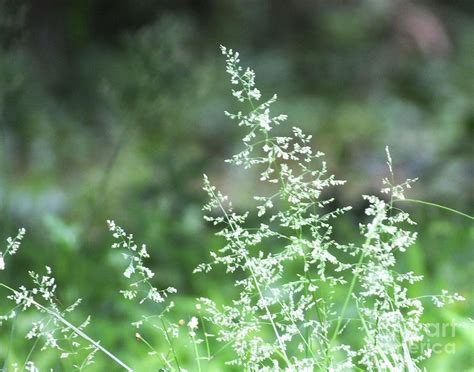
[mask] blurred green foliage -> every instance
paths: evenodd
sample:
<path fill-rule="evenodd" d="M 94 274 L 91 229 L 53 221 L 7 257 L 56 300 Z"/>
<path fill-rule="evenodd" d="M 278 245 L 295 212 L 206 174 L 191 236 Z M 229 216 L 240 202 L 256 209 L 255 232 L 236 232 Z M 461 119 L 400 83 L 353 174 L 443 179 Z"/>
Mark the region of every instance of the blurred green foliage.
<path fill-rule="evenodd" d="M 241 133 L 222 114 L 231 107 L 230 90 L 218 50 L 219 42 L 240 51 L 255 69 L 264 94 L 279 93 L 278 109 L 288 114 L 291 120 L 314 135 L 314 147 L 327 153 L 330 169 L 350 182 L 337 195 L 341 204 L 355 205 L 354 213 L 338 227 L 337 234 L 344 240 L 354 239 L 364 206 L 359 195 L 379 189 L 385 170 L 383 147 L 390 145 L 399 179 L 421 177 L 412 197 L 441 203 L 472 214 L 472 134 L 474 123 L 474 8 L 471 2 L 363 0 L 355 1 L 165 1 L 26 1 L 0 0 L 0 236 L 5 238 L 24 225 L 28 231 L 21 253 L 1 276 L 14 286 L 24 282 L 27 270 L 50 265 L 58 278 L 61 300 L 68 303 L 77 296 L 83 297 L 82 314 L 94 315 L 90 333 L 142 370 L 157 363 L 133 337 L 134 331 L 128 324 L 143 310 L 117 301 L 123 263 L 109 247 L 111 242 L 104 221 L 112 217 L 152 249 L 152 264 L 161 285 L 175 285 L 186 298 L 178 308 L 188 313 L 194 297 L 228 298 L 232 291 L 217 273 L 207 279 L 191 275 L 192 269 L 207 258 L 207 252 L 220 244 L 200 216 L 204 195 L 200 190 L 201 173 L 207 172 L 243 208 L 250 202 L 242 182 L 246 178 L 224 165 L 223 159 L 233 152 Z M 400 265 L 428 277 L 412 290 L 430 294 L 444 288 L 461 292 L 469 301 L 454 308 L 426 313 L 430 322 L 453 320 L 463 325 L 472 314 L 473 226 L 461 218 L 418 205 L 406 206 L 419 222 L 420 240 Z M 472 323 L 456 333 L 457 354 L 437 353 L 428 366 L 429 370 L 459 370 L 472 368 Z M 7 325 L 0 330 L 0 362 L 7 354 L 22 361 L 31 346 L 23 339 L 27 318 L 15 325 L 13 338 Z M 68 370 L 50 354 L 38 355 L 40 365 L 51 363 L 59 369 Z M 160 335 L 150 333 L 150 341 L 160 345 Z M 98 357 L 97 371 L 107 362 Z M 10 306 L 1 298 L 1 312 Z"/>

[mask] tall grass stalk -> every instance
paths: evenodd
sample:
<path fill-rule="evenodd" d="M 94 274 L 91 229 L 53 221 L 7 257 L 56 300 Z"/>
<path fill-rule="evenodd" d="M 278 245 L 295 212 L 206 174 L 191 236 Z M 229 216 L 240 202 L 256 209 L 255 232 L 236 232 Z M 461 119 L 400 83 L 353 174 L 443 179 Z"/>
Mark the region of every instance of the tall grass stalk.
<path fill-rule="evenodd" d="M 440 295 L 410 297 L 408 287 L 424 278 L 412 272 L 399 272 L 398 258 L 416 242 L 415 223 L 405 211 L 393 207 L 394 203 L 409 202 L 439 208 L 472 220 L 472 216 L 442 205 L 404 197 L 415 180 L 396 182 L 389 148 L 386 152 L 389 177 L 382 180 L 380 195 L 364 195 L 366 219 L 360 225 L 360 241 L 342 244 L 333 237 L 333 229 L 339 217 L 349 211 L 351 207 L 336 207 L 332 190 L 346 183 L 331 174 L 322 152 L 313 150 L 314 140 L 296 126 L 282 135 L 280 127 L 287 119 L 286 114 L 272 115 L 276 94 L 265 101 L 256 85 L 254 70 L 241 66 L 238 52 L 221 47 L 238 107 L 236 112 L 224 114 L 242 128 L 243 136 L 239 151 L 226 161 L 230 166 L 244 168 L 248 177 L 255 177 L 260 188 L 252 197 L 252 207 L 241 211 L 204 175 L 203 188 L 209 199 L 203 207 L 205 219 L 215 227 L 223 245 L 210 253 L 210 260 L 197 266 L 195 273 L 203 276 L 218 266 L 223 267 L 234 289 L 223 303 L 202 296 L 186 316 L 190 322 L 169 320 L 178 298 L 175 287 L 159 287 L 160 280 L 147 264 L 150 254 L 146 245 L 135 243 L 135 238 L 112 220 L 106 222 L 114 240 L 112 246 L 124 259 L 123 279 L 126 285 L 119 293 L 123 301 L 132 301 L 150 311 L 132 322 L 137 340 L 142 341 L 156 358 L 153 367 L 179 371 L 192 368 L 200 372 L 217 362 L 222 370 L 229 365 L 247 371 L 310 371 L 314 370 L 343 371 L 351 370 L 419 372 L 432 351 L 413 352 L 413 346 L 420 345 L 427 336 L 427 326 L 423 321 L 424 310 L 430 300 L 437 308 L 464 299 L 460 294 L 442 290 Z M 90 321 L 89 316 L 79 327 L 65 319 L 81 303 L 80 299 L 63 310 L 56 299 L 56 283 L 50 267 L 46 266 L 45 275 L 28 272 L 35 286 L 31 289 L 21 286 L 15 289 L 0 281 L 0 286 L 11 292 L 7 297 L 15 303 L 15 309 L 0 317 L 0 323 L 17 318 L 17 312 L 33 308 L 47 317 L 33 322 L 26 338 L 36 340 L 25 361 L 24 369 L 37 370 L 32 360 L 37 343 L 42 340 L 41 351 L 49 348 L 59 351 L 61 359 L 74 355 L 74 367 L 80 370 L 92 364 L 96 352 L 100 351 L 118 366 L 128 371 L 133 369 L 84 332 Z M 26 230 L 20 229 L 16 237 L 7 239 L 7 247 L 0 255 L 0 271 L 5 270 L 7 260 L 18 251 Z M 138 330 L 146 324 L 159 333 L 158 341 L 144 338 Z M 184 349 L 195 362 L 189 367 L 179 359 Z M 80 363 L 78 355 L 88 353 Z M 183 343 L 183 327 L 188 330 Z"/>

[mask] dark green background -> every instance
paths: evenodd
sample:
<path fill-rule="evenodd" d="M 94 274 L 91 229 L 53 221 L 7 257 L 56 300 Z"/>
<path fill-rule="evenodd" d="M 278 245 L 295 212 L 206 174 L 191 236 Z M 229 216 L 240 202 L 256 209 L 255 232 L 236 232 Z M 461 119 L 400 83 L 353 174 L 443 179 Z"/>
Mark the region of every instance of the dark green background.
<path fill-rule="evenodd" d="M 350 182 L 336 193 L 340 205 L 352 204 L 355 210 L 336 228 L 338 239 L 357 241 L 357 224 L 364 219 L 362 194 L 377 192 L 386 173 L 384 146 L 390 145 L 398 179 L 421 178 L 409 197 L 435 202 L 472 214 L 472 134 L 474 123 L 474 8 L 471 1 L 305 1 L 301 0 L 253 1 L 204 0 L 200 1 L 91 0 L 87 1 L 0 1 L 0 237 L 7 238 L 23 225 L 28 231 L 20 254 L 10 261 L 0 280 L 15 285 L 27 282 L 26 271 L 50 265 L 58 278 L 60 299 L 66 303 L 79 296 L 85 300 L 78 313 L 94 315 L 88 332 L 135 366 L 160 367 L 133 338 L 134 330 L 127 324 L 147 310 L 119 302 L 117 290 L 123 286 L 121 257 L 109 248 L 112 241 L 104 220 L 112 218 L 149 246 L 158 286 L 174 285 L 183 296 L 177 318 L 190 315 L 193 298 L 204 295 L 219 299 L 229 297 L 229 289 L 220 278 L 191 275 L 193 267 L 209 258 L 207 252 L 220 244 L 200 216 L 205 196 L 200 188 L 203 172 L 233 197 L 238 208 L 246 208 L 254 190 L 244 184 L 247 176 L 222 163 L 236 150 L 241 133 L 222 113 L 234 107 L 219 43 L 241 51 L 243 63 L 254 67 L 263 95 L 280 94 L 274 110 L 289 114 L 289 122 L 314 135 L 313 147 L 326 153 L 330 171 Z M 472 298 L 473 269 L 472 226 L 466 219 L 436 209 L 405 204 L 419 224 L 420 242 L 400 260 L 402 268 L 426 275 L 427 281 L 413 288 L 413 293 L 435 293 L 445 288 Z M 428 369 L 441 371 L 473 368 L 470 352 L 474 346 L 472 326 L 441 342 L 456 342 L 458 354 L 436 353 Z M 7 345 L 13 346 L 11 360 L 23 360 L 32 344 L 22 340 L 31 314 L 17 320 L 14 341 L 10 337 L 10 324 L 0 329 L 0 361 L 5 358 Z M 472 300 L 441 310 L 427 310 L 427 322 L 465 322 L 472 313 Z M 33 354 L 40 363 L 68 371 L 69 365 L 54 361 L 54 354 Z M 99 355 L 96 369 L 108 362 Z M 148 336 L 159 348 L 160 336 Z M 0 309 L 8 309 L 8 303 L 1 299 Z"/>

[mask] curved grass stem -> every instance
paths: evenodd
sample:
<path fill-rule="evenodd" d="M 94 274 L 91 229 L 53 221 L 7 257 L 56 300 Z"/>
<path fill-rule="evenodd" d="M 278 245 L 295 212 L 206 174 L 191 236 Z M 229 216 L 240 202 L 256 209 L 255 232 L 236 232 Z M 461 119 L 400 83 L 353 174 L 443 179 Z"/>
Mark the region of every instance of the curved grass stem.
<path fill-rule="evenodd" d="M 359 274 L 356 272 L 353 276 L 350 284 L 349 289 L 344 302 L 343 305 L 339 318 L 338 318 L 334 332 L 329 342 L 330 346 L 335 340 L 336 339 L 343 321 L 345 319 L 344 317 L 357 280 L 358 280 Z M 358 262 L 357 263 L 356 268 L 358 268 L 363 262 L 365 257 L 365 253 L 362 253 Z M 367 241 L 363 244 L 365 245 L 369 244 L 369 241 Z"/>
<path fill-rule="evenodd" d="M 134 370 L 127 365 L 112 353 L 108 350 L 101 346 L 99 342 L 96 341 L 91 338 L 81 330 L 72 324 L 59 314 L 52 310 L 42 305 L 34 300 L 32 300 L 32 304 L 36 307 L 44 311 L 50 315 L 54 317 L 82 338 L 87 341 L 105 354 L 116 363 L 126 370 L 130 372 Z M 18 293 L 14 289 L 0 282 L 0 286 L 6 288 L 14 293 Z"/>
<path fill-rule="evenodd" d="M 394 202 L 409 202 L 421 204 L 445 210 L 462 216 L 471 220 L 474 220 L 474 217 L 460 211 L 438 204 L 424 201 L 415 199 L 395 199 Z"/>

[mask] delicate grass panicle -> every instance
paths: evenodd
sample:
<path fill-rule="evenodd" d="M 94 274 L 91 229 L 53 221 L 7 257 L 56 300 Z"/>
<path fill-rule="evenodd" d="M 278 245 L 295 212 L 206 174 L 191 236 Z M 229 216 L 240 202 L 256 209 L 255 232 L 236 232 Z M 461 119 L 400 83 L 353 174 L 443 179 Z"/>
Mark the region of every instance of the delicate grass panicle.
<path fill-rule="evenodd" d="M 223 247 L 211 253 L 212 261 L 198 265 L 195 272 L 207 273 L 217 265 L 223 266 L 236 287 L 236 296 L 227 303 L 219 303 L 209 298 L 201 298 L 186 320 L 172 321 L 169 313 L 175 304 L 167 298 L 177 292 L 173 287 L 157 289 L 154 272 L 144 263 L 149 256 L 146 246 L 135 244 L 134 237 L 109 219 L 108 226 L 115 240 L 111 247 L 120 251 L 126 263 L 123 275 L 129 284 L 121 292 L 123 299 L 152 305 L 152 312 L 133 322 L 136 339 L 146 345 L 149 354 L 157 357 L 156 366 L 169 370 L 206 370 L 206 364 L 234 365 L 243 370 L 332 371 L 361 370 L 419 371 L 422 360 L 430 357 L 430 350 L 415 354 L 412 347 L 424 339 L 428 327 L 422 322 L 423 307 L 422 298 L 409 297 L 407 286 L 423 279 L 413 272 L 401 273 L 396 272 L 396 258 L 416 242 L 416 232 L 405 229 L 415 224 L 406 212 L 394 207 L 394 203 L 405 199 L 404 194 L 414 180 L 395 184 L 391 157 L 387 147 L 389 177 L 383 181 L 382 193 L 388 197 L 366 196 L 368 223 L 360 225 L 361 243 L 339 243 L 332 236 L 334 221 L 351 207 L 335 208 L 327 190 L 345 184 L 329 172 L 322 152 L 313 152 L 311 136 L 294 126 L 285 137 L 275 129 L 288 119 L 285 115 L 274 115 L 270 112 L 277 95 L 265 101 L 255 84 L 255 73 L 250 69 L 241 67 L 238 53 L 221 46 L 233 87 L 232 94 L 243 107 L 241 111 L 225 114 L 245 130 L 241 150 L 226 162 L 250 170 L 262 184 L 262 192 L 254 196 L 254 208 L 241 213 L 204 175 L 204 189 L 210 199 L 203 208 L 207 220 L 219 229 L 217 233 L 224 241 Z M 58 349 L 60 358 L 75 357 L 74 366 L 80 369 L 92 363 L 98 350 L 127 371 L 132 368 L 84 332 L 90 318 L 77 327 L 66 319 L 81 300 L 63 309 L 56 300 L 56 282 L 48 266 L 45 276 L 30 272 L 34 286 L 31 290 L 23 286 L 14 289 L 1 282 L 2 287 L 10 291 L 8 298 L 13 301 L 13 309 L 0 317 L 0 322 L 9 321 L 20 312 L 32 307 L 45 316 L 34 322 L 26 337 L 42 340 L 42 348 Z M 25 232 L 22 228 L 15 238 L 7 240 L 7 248 L 0 256 L 0 271 L 5 269 L 6 259 L 17 252 Z M 160 344 L 152 345 L 138 330 L 145 324 L 161 333 Z M 445 290 L 438 296 L 427 296 L 438 306 L 464 299 L 458 294 L 451 295 Z M 177 351 L 177 344 L 185 343 L 191 357 L 195 362 L 187 366 L 182 363 L 182 352 Z M 21 369 L 36 370 L 31 352 L 26 358 Z M 224 359 L 219 352 L 224 348 L 232 348 L 233 358 Z M 20 367 L 12 362 L 12 370 Z M 249 221 L 259 221 L 253 227 Z"/>

